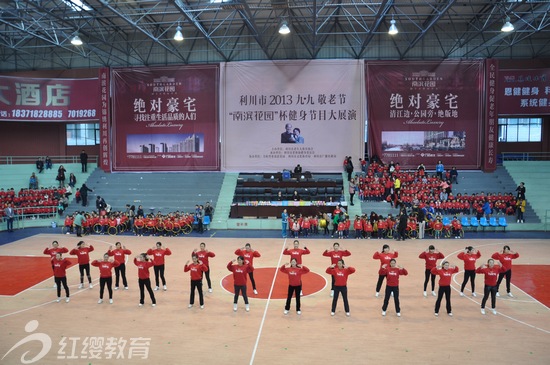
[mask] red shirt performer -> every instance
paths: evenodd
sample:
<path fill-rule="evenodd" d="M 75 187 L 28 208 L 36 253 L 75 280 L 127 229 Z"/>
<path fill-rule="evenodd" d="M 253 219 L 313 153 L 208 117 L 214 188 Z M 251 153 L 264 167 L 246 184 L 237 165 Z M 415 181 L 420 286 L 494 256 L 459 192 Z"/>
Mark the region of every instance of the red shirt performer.
<path fill-rule="evenodd" d="M 244 247 L 235 251 L 235 255 L 239 256 L 243 256 L 245 264 L 249 265 L 252 270 L 248 272 L 252 285 L 254 294 L 257 295 L 258 293 L 253 273 L 253 259 L 261 257 L 261 254 L 257 251 L 253 250 L 250 243 L 246 243 Z"/>
<path fill-rule="evenodd" d="M 208 292 L 212 293 L 212 288 L 210 276 L 209 262 L 209 258 L 211 258 L 215 257 L 215 253 L 212 252 L 207 249 L 206 250 L 206 245 L 203 241 L 201 244 L 200 242 L 200 248 L 199 250 L 195 249 L 192 254 L 196 255 L 201 262 L 208 268 L 205 272 L 204 270 L 204 275 L 205 275 L 208 287 Z"/>
<path fill-rule="evenodd" d="M 79 241 L 76 248 L 72 249 L 70 252 L 71 255 L 76 255 L 78 259 L 80 276 L 80 284 L 78 288 L 81 289 L 84 287 L 83 281 L 84 279 L 84 271 L 88 279 L 89 284 L 89 288 L 93 288 L 90 272 L 90 264 L 89 252 L 95 251 L 92 245 L 88 246 L 84 241 Z"/>
<path fill-rule="evenodd" d="M 154 269 L 155 277 L 155 283 L 156 285 L 154 290 L 159 290 L 159 275 L 163 285 L 163 290 L 166 291 L 167 289 L 166 281 L 164 276 L 165 266 L 165 256 L 168 256 L 172 254 L 169 248 L 163 248 L 161 242 L 157 242 L 155 247 L 152 248 L 147 251 L 147 255 L 152 256 L 153 258 Z"/>
<path fill-rule="evenodd" d="M 390 260 L 398 257 L 398 251 L 390 251 L 390 245 L 384 244 L 381 252 L 375 252 L 372 259 L 380 260 L 380 269 L 385 264 L 389 266 Z M 385 275 L 379 275 L 376 287 L 376 291 L 375 296 L 379 298 L 379 294 L 384 278 L 385 280 Z"/>
<path fill-rule="evenodd" d="M 57 302 L 60 302 L 61 289 L 61 285 L 63 285 L 66 295 L 65 301 L 68 303 L 70 301 L 70 297 L 69 288 L 67 284 L 66 269 L 72 263 L 67 259 L 62 257 L 62 253 L 58 252 L 55 257 L 52 261 L 52 265 L 54 273 L 54 278 L 56 283 L 57 291 Z"/>
<path fill-rule="evenodd" d="M 332 275 L 335 280 L 334 291 L 335 289 L 335 294 L 332 301 L 331 316 L 334 316 L 338 300 L 339 295 L 341 292 L 343 300 L 346 316 L 350 317 L 350 310 L 348 301 L 347 290 L 347 279 L 349 275 L 353 274 L 356 270 L 352 267 L 346 266 L 343 259 L 339 259 L 336 265 L 332 264 L 331 266 L 326 269 L 326 273 Z"/>
<path fill-rule="evenodd" d="M 486 265 L 483 265 L 476 269 L 476 273 L 483 274 L 485 275 L 485 279 L 484 296 L 481 303 L 481 312 L 484 316 L 486 314 L 485 309 L 485 304 L 490 294 L 491 296 L 491 306 L 493 314 L 495 315 L 497 314 L 496 307 L 496 302 L 497 284 L 498 276 L 507 270 L 502 266 L 494 264 L 494 260 L 492 258 L 488 260 Z"/>
<path fill-rule="evenodd" d="M 115 290 L 118 290 L 119 286 L 119 277 L 122 276 L 123 285 L 125 290 L 128 290 L 128 286 L 126 276 L 126 265 L 125 267 L 126 259 L 126 255 L 130 255 L 132 252 L 120 243 L 120 242 L 116 242 L 114 251 L 112 246 L 109 248 L 108 255 L 113 256 L 115 261 L 119 263 L 119 265 L 114 267 L 115 269 Z"/>
<path fill-rule="evenodd" d="M 425 276 L 424 287 L 423 285 L 424 290 L 423 294 L 425 298 L 427 295 L 427 285 L 431 277 L 431 283 L 432 295 L 436 297 L 435 288 L 435 274 L 431 274 L 431 269 L 437 266 L 437 260 L 445 258 L 441 252 L 437 251 L 433 245 L 430 245 L 427 250 L 422 252 L 418 257 L 425 260 Z"/>
<path fill-rule="evenodd" d="M 106 285 L 109 293 L 109 303 L 112 304 L 113 302 L 112 277 L 112 269 L 117 267 L 121 264 L 115 260 L 111 261 L 109 259 L 109 253 L 105 253 L 102 261 L 96 260 L 92 261 L 91 265 L 99 268 L 100 272 L 100 290 L 98 304 L 102 304 L 103 300 L 104 289 Z"/>
<path fill-rule="evenodd" d="M 192 263 L 187 261 L 184 268 L 184 272 L 190 272 L 191 282 L 190 300 L 188 308 L 192 308 L 194 304 L 195 294 L 195 288 L 198 292 L 199 296 L 200 309 L 204 309 L 204 298 L 202 288 L 202 280 L 203 272 L 207 272 L 208 268 L 203 262 L 199 260 L 198 255 L 192 253 Z"/>
<path fill-rule="evenodd" d="M 289 264 L 283 265 L 280 267 L 280 271 L 288 275 L 289 281 L 288 291 L 287 298 L 285 306 L 284 314 L 287 315 L 290 309 L 291 300 L 293 295 L 295 295 L 296 301 L 296 310 L 298 315 L 302 314 L 301 313 L 301 308 L 300 297 L 302 288 L 301 275 L 306 274 L 310 271 L 308 268 L 297 263 L 297 258 L 292 258 Z"/>
<path fill-rule="evenodd" d="M 134 263 L 138 268 L 138 282 L 140 290 L 140 301 L 139 306 L 144 306 L 144 290 L 146 287 L 152 302 L 152 306 L 155 307 L 156 305 L 156 300 L 151 285 L 149 270 L 154 264 L 150 259 L 147 253 L 142 253 L 134 258 Z"/>
<path fill-rule="evenodd" d="M 340 244 L 337 242 L 335 242 L 332 248 L 327 249 L 323 252 L 323 256 L 330 257 L 331 259 L 331 265 L 337 265 L 338 261 L 344 257 L 350 256 L 351 254 L 348 250 L 342 249 L 340 248 Z M 331 278 L 331 291 L 330 296 L 333 297 L 334 293 L 335 279 L 333 275 Z"/>
<path fill-rule="evenodd" d="M 52 248 L 48 247 L 44 249 L 43 253 L 50 256 L 52 264 L 52 271 L 54 271 L 53 261 L 56 257 L 57 252 L 58 253 L 67 253 L 70 251 L 65 247 L 59 247 L 59 245 L 58 241 L 53 241 L 52 244 Z M 54 287 L 55 289 L 58 285 L 54 282 Z"/>
<path fill-rule="evenodd" d="M 395 259 L 391 259 L 389 266 L 385 264 L 381 267 L 379 271 L 379 275 L 386 276 L 387 280 L 384 301 L 382 308 L 382 316 L 385 316 L 389 301 L 390 296 L 394 296 L 394 302 L 395 306 L 396 314 L 399 318 L 401 315 L 400 311 L 399 292 L 399 277 L 408 275 L 407 270 L 397 265 Z"/>
<path fill-rule="evenodd" d="M 519 258 L 519 253 L 511 251 L 509 245 L 504 245 L 502 252 L 497 252 L 492 255 L 492 259 L 499 260 L 501 264 L 506 270 L 505 272 L 499 274 L 499 275 L 496 287 L 497 292 L 496 297 L 500 296 L 499 291 L 499 287 L 501 282 L 504 277 L 506 277 L 506 288 L 508 297 L 513 297 L 510 289 L 510 285 L 512 273 L 512 260 Z"/>
<path fill-rule="evenodd" d="M 450 285 L 453 273 L 454 274 L 460 270 L 455 266 L 451 266 L 448 261 L 444 261 L 440 267 L 434 267 L 431 271 L 434 275 L 438 275 L 440 278 L 439 283 L 439 287 L 437 299 L 435 305 L 435 316 L 438 316 L 441 303 L 444 294 L 445 295 L 446 303 L 446 309 L 449 316 L 452 316 L 451 297 L 451 289 Z"/>
<path fill-rule="evenodd" d="M 234 285 L 234 299 L 233 310 L 237 312 L 237 306 L 239 294 L 241 292 L 245 303 L 245 309 L 247 312 L 250 310 L 248 301 L 247 292 L 247 274 L 249 274 L 254 270 L 250 265 L 245 263 L 245 258 L 242 256 L 238 256 L 237 260 L 230 261 L 227 266 L 227 269 L 233 273 Z"/>
<path fill-rule="evenodd" d="M 466 246 L 464 252 L 460 252 L 457 256 L 459 259 L 464 261 L 464 278 L 461 286 L 460 295 L 462 298 L 464 295 L 464 289 L 469 279 L 470 280 L 471 286 L 472 296 L 476 298 L 475 288 L 476 266 L 476 260 L 481 257 L 480 251 L 471 246 Z"/>

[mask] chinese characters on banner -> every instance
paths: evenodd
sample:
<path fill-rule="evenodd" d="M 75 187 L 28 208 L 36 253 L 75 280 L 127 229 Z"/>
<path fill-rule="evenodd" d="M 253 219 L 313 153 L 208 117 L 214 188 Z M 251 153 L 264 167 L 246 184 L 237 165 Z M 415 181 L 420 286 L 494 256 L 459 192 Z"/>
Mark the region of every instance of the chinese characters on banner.
<path fill-rule="evenodd" d="M 88 79 L 53 79 L 12 77 L 0 76 L 0 119 L 4 121 L 49 121 L 93 121 L 99 119 L 98 99 L 99 93 L 98 78 Z"/>
<path fill-rule="evenodd" d="M 498 101 L 498 114 L 502 116 L 516 115 L 520 116 L 533 115 L 550 115 L 550 68 L 545 69 L 513 70 L 499 70 L 498 77 L 499 90 Z"/>
<path fill-rule="evenodd" d="M 114 132 L 113 157 L 113 169 L 117 171 L 178 171 L 219 170 L 218 94 L 219 80 L 219 65 L 203 65 L 198 66 L 121 69 L 112 69 L 113 97 L 113 128 Z"/>
<path fill-rule="evenodd" d="M 110 70 L 107 68 L 100 68 L 100 103 L 101 101 L 100 110 L 101 115 L 100 122 L 100 166 L 102 170 L 108 172 L 111 170 L 110 151 L 111 138 L 110 133 Z"/>
<path fill-rule="evenodd" d="M 224 64 L 223 92 L 224 108 L 222 112 L 224 128 L 224 166 L 225 170 L 250 171 L 280 171 L 284 169 L 292 169 L 299 163 L 305 171 L 341 171 L 344 156 L 353 156 L 355 161 L 364 154 L 364 117 L 365 101 L 361 86 L 363 76 L 362 61 L 352 60 L 317 60 L 313 61 L 297 60 L 293 61 L 280 61 L 236 62 Z"/>
<path fill-rule="evenodd" d="M 469 168 L 480 168 L 480 138 L 482 123 L 482 97 L 483 65 L 481 61 L 413 62 L 397 61 L 395 62 L 366 62 L 366 79 L 369 133 L 369 151 L 371 156 L 376 154 L 385 164 L 392 160 L 407 168 L 416 168 L 421 162 L 429 168 L 433 168 L 440 159 L 446 167 Z"/>
<path fill-rule="evenodd" d="M 486 59 L 486 99 L 485 103 L 486 107 L 485 112 L 485 133 L 484 150 L 483 171 L 494 171 L 496 168 L 497 140 L 498 116 L 496 108 L 497 102 L 497 94 L 498 86 L 497 82 L 498 66 L 498 61 L 493 59 Z"/>

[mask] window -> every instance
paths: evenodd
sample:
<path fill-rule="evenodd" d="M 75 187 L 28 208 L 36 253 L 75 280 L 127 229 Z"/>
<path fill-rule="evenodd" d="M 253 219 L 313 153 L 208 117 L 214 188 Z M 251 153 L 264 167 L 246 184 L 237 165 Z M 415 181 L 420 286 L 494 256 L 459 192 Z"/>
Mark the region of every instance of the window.
<path fill-rule="evenodd" d="M 87 124 L 66 124 L 67 146 L 78 146 L 95 145 L 99 145 L 100 141 L 100 130 L 99 123 L 91 123 Z"/>
<path fill-rule="evenodd" d="M 499 118 L 498 123 L 498 142 L 541 142 L 542 130 L 542 118 Z"/>

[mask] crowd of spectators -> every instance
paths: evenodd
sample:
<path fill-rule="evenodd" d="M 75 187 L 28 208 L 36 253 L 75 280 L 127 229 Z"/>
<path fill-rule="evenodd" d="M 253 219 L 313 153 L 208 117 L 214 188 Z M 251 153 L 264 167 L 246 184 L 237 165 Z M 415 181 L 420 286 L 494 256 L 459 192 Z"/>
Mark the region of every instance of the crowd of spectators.
<path fill-rule="evenodd" d="M 60 207 L 62 208 L 61 213 L 69 204 L 67 192 L 65 188 L 49 187 L 51 188 L 29 189 L 23 188 L 16 192 L 13 188 L 5 190 L 0 188 L 0 206 L 4 208 L 10 203 L 15 211 L 16 215 L 32 215 L 36 217 L 49 216 L 53 213 L 58 212 Z M 0 208 L 0 215 L 2 215 L 4 210 Z"/>

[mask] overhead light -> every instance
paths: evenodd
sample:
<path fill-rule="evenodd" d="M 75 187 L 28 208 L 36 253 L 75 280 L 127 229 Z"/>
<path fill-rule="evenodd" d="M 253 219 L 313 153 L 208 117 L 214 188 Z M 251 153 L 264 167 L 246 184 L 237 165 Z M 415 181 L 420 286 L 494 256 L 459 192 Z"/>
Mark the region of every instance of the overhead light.
<path fill-rule="evenodd" d="M 285 35 L 290 33 L 291 32 L 290 29 L 286 20 L 285 20 L 283 21 L 282 21 L 278 32 L 281 34 Z"/>
<path fill-rule="evenodd" d="M 388 33 L 391 35 L 393 35 L 398 34 L 398 30 L 395 24 L 396 22 L 392 17 L 392 20 L 390 22 L 391 25 L 390 25 Z"/>
<path fill-rule="evenodd" d="M 178 25 L 176 29 L 176 32 L 173 39 L 176 41 L 183 41 L 184 39 L 182 32 L 182 30 L 181 26 Z"/>
<path fill-rule="evenodd" d="M 79 34 L 75 34 L 75 35 L 71 40 L 71 44 L 77 46 L 79 46 L 83 44 L 83 42 L 79 36 L 77 35 Z"/>
<path fill-rule="evenodd" d="M 514 30 L 514 26 L 513 25 L 510 21 L 510 17 L 506 17 L 505 23 L 504 24 L 501 29 L 502 32 L 510 32 Z"/>

